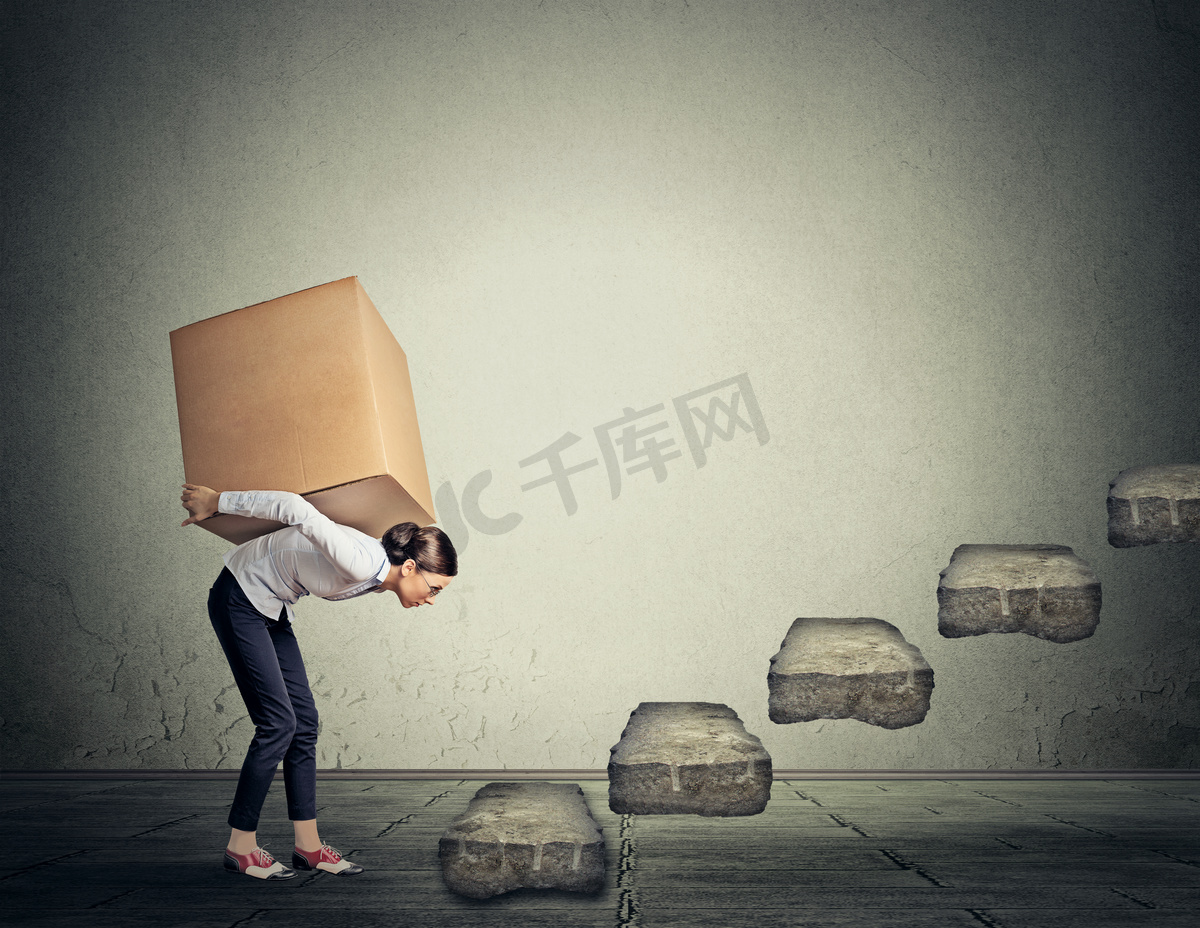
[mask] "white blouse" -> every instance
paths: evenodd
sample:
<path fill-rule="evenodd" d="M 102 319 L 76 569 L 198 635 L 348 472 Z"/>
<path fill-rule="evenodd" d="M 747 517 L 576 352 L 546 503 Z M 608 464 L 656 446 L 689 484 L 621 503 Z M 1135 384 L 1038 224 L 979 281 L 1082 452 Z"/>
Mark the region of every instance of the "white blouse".
<path fill-rule="evenodd" d="M 292 605 L 302 596 L 310 594 L 329 600 L 343 600 L 377 590 L 389 571 L 389 561 L 380 540 L 357 530 L 334 522 L 297 494 L 278 491 L 228 491 L 220 493 L 218 512 L 285 522 L 287 527 L 239 545 L 224 555 L 224 561 L 253 606 L 268 619 L 277 619 L 284 608 L 290 621 L 293 617 Z"/>

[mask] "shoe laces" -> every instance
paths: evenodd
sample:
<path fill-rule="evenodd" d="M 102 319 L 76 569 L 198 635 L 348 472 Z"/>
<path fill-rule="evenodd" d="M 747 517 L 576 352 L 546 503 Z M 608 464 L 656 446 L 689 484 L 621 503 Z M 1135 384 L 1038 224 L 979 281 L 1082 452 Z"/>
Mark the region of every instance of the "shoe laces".
<path fill-rule="evenodd" d="M 259 847 L 250 855 L 256 866 L 268 868 L 274 864 L 275 860 L 271 854 L 263 847 Z"/>
<path fill-rule="evenodd" d="M 322 852 L 327 852 L 332 858 L 331 863 L 339 863 L 343 856 L 336 850 L 327 844 L 322 844 Z"/>

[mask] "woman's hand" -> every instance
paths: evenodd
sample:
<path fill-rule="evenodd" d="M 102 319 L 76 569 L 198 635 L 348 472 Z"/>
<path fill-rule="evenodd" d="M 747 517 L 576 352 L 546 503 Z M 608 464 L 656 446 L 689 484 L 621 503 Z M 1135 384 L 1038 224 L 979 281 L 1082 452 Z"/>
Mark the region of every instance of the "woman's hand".
<path fill-rule="evenodd" d="M 219 498 L 219 492 L 207 487 L 188 484 L 183 484 L 183 492 L 181 496 L 181 502 L 184 508 L 190 513 L 190 517 L 181 523 L 181 527 L 201 521 L 210 517 L 218 512 Z"/>

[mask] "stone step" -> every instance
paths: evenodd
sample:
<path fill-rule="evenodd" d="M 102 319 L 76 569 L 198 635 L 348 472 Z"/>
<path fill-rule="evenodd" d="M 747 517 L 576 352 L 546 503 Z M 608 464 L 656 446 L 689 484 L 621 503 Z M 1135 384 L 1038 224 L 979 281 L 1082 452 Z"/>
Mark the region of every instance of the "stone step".
<path fill-rule="evenodd" d="M 898 628 L 878 618 L 860 617 L 852 618 L 797 618 L 788 630 L 779 652 L 772 657 L 768 676 L 769 717 L 778 724 L 848 717 L 891 730 L 921 723 L 928 712 L 934 681 L 934 672 L 917 647 L 907 642 Z"/>
<path fill-rule="evenodd" d="M 593 818 L 579 785 L 529 781 L 489 783 L 477 791 L 464 812 L 455 818 L 439 841 L 439 856 L 446 885 L 460 895 L 481 899 L 523 888 L 567 890 L 584 893 L 598 893 L 603 887 L 605 850 L 602 831 Z"/>
<path fill-rule="evenodd" d="M 1096 573 L 1068 547 L 1057 545 L 1009 545 L 963 544 L 954 550 L 949 565 L 941 573 L 937 594 L 939 633 L 944 637 L 953 638 L 992 633 L 1020 632 L 1057 643 L 1066 643 L 1090 637 L 1098 626 L 1101 604 L 1101 585 Z"/>
<path fill-rule="evenodd" d="M 1109 543 L 1114 547 L 1129 547 L 1172 542 L 1200 542 L 1200 465 L 1194 464 L 1140 466 L 1124 470 L 1111 482 L 1107 502 Z"/>
<path fill-rule="evenodd" d="M 698 702 L 643 702 L 634 710 L 619 742 L 612 747 L 608 768 L 610 809 L 617 814 L 696 814 L 704 816 L 743 816 L 761 813 L 769 801 L 772 778 L 772 760 L 759 739 L 746 731 L 736 712 L 722 704 Z"/>

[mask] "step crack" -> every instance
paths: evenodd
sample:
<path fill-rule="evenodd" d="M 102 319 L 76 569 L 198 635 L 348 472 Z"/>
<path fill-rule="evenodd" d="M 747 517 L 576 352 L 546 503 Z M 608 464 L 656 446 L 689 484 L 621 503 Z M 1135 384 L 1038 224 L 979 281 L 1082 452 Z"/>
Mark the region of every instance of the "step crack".
<path fill-rule="evenodd" d="M 149 829 L 143 832 L 134 835 L 131 837 L 136 838 L 151 834 L 170 827 L 177 825 L 195 818 L 199 817 L 199 813 L 196 813 L 166 822 Z"/>
<path fill-rule="evenodd" d="M 1195 861 L 1179 857 L 1173 854 L 1157 849 L 1149 849 L 1154 853 L 1190 867 L 1200 867 L 1200 864 Z"/>
<path fill-rule="evenodd" d="M 636 928 L 641 924 L 634 873 L 636 869 L 636 843 L 633 833 L 635 820 L 633 814 L 626 814 L 621 817 L 619 829 L 620 846 L 619 850 L 617 883 L 618 897 L 616 928 Z"/>
<path fill-rule="evenodd" d="M 1109 838 L 1116 838 L 1113 834 L 1083 826 L 1047 813 L 1044 813 L 1046 817 L 1063 824 L 1101 836 Z"/>
<path fill-rule="evenodd" d="M 1147 909 L 1156 909 L 1157 907 L 1155 903 L 1143 900 L 1131 894 L 1116 888 L 1111 888 L 1112 892 L 1129 900 L 1137 905 Z"/>
<path fill-rule="evenodd" d="M 978 790 L 973 790 L 976 794 L 988 799 L 1010 805 L 1015 806 L 1019 806 L 1020 804 L 1005 800 L 999 797 L 988 794 Z"/>
<path fill-rule="evenodd" d="M 838 824 L 843 827 L 849 828 L 863 837 L 869 838 L 873 837 L 861 828 L 853 823 L 835 814 L 830 813 L 829 817 Z"/>
<path fill-rule="evenodd" d="M 399 825 L 408 823 L 412 818 L 412 814 L 409 814 L 396 821 L 392 822 L 379 833 L 375 838 L 381 838 L 387 835 Z"/>
<path fill-rule="evenodd" d="M 43 861 L 34 864 L 6 875 L 0 878 L 0 882 L 22 875 L 41 868 L 50 866 L 81 855 L 89 852 L 85 849 Z"/>
<path fill-rule="evenodd" d="M 229 928 L 240 928 L 240 926 L 246 925 L 258 920 L 264 915 L 271 911 L 267 909 L 258 909 L 248 916 L 233 923 Z"/>
<path fill-rule="evenodd" d="M 91 909 L 95 909 L 106 906 L 115 901 L 140 891 L 140 887 L 127 890 L 107 899 L 97 902 L 87 908 Z"/>
<path fill-rule="evenodd" d="M 901 870 L 911 871 L 939 888 L 949 888 L 943 883 L 923 868 L 912 864 L 898 853 L 890 850 L 880 848 L 880 853 L 898 866 Z"/>

